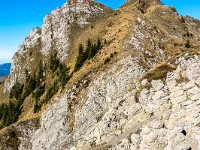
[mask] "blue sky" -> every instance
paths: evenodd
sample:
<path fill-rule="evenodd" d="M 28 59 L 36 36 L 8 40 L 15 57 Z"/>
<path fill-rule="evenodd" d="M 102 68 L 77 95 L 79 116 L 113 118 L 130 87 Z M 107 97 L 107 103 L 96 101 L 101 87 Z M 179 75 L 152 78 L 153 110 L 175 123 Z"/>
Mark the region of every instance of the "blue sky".
<path fill-rule="evenodd" d="M 54 9 L 63 5 L 66 0 L 36 0 L 32 1 L 22 0 L 12 0 L 8 1 L 4 0 L 5 1 L 1 1 L 0 18 L 0 64 L 4 63 L 9 62 L 12 57 L 17 50 L 18 45 L 22 43 L 25 37 L 28 36 L 32 28 L 39 26 L 40 27 L 42 26 L 43 18 L 46 13 L 50 13 Z M 200 19 L 200 0 L 162 0 L 163 3 L 167 5 L 171 5 L 177 8 L 177 11 L 182 15 L 186 14 Z M 100 2 L 106 4 L 106 5 L 115 9 L 119 7 L 125 0 L 97 0 Z"/>

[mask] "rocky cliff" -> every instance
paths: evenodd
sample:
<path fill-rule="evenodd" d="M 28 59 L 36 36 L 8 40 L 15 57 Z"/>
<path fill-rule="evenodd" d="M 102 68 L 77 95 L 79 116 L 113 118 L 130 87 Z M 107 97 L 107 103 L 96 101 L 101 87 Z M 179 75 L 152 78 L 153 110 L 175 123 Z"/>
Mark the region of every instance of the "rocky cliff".
<path fill-rule="evenodd" d="M 73 44 L 74 37 L 77 33 L 73 32 L 77 32 L 89 24 L 96 19 L 104 18 L 112 12 L 112 9 L 105 6 L 100 3 L 87 0 L 71 0 L 66 2 L 63 6 L 55 9 L 49 14 L 45 15 L 43 22 L 42 28 L 37 27 L 32 30 L 29 36 L 25 38 L 24 42 L 18 47 L 18 51 L 13 57 L 11 61 L 12 63 L 10 77 L 7 81 L 5 85 L 5 91 L 9 91 L 16 81 L 24 82 L 25 74 L 25 69 L 29 70 L 29 72 L 33 72 L 37 67 L 38 61 L 42 58 L 44 62 L 48 60 L 44 59 L 54 50 L 58 51 L 58 56 L 61 61 L 65 60 L 69 53 L 70 48 Z"/>
<path fill-rule="evenodd" d="M 48 57 L 55 48 L 58 53 L 58 59 L 70 66 L 74 66 L 78 54 L 77 50 L 79 43 L 86 43 L 88 38 L 95 40 L 99 38 L 102 40 L 102 47 L 92 59 L 86 60 L 80 70 L 72 73 L 69 81 L 65 87 L 53 96 L 50 102 L 43 107 L 37 114 L 31 115 L 27 118 L 20 117 L 18 121 L 1 131 L 0 140 L 0 149 L 15 149 L 26 150 L 31 149 L 35 150 L 56 149 L 82 150 L 87 149 L 97 150 L 104 149 L 116 150 L 131 149 L 150 150 L 154 149 L 165 150 L 196 150 L 200 149 L 200 115 L 199 111 L 200 103 L 200 54 L 199 50 L 200 38 L 200 21 L 194 18 L 187 16 L 180 16 L 174 7 L 170 6 L 166 6 L 157 0 L 152 0 L 148 1 L 144 0 L 132 0 L 125 2 L 118 10 L 113 10 L 99 3 L 88 0 L 70 0 L 60 8 L 55 9 L 52 13 L 45 16 L 42 29 L 36 27 L 25 40 L 13 58 L 11 74 L 5 85 L 8 91 L 14 83 L 18 80 L 23 83 L 25 76 L 24 69 L 26 68 L 31 72 L 38 67 L 33 65 L 43 56 L 43 64 L 48 64 Z M 26 108 L 26 104 L 30 103 L 30 96 L 29 99 L 25 99 L 23 106 Z M 44 83 L 51 82 L 56 77 L 52 77 Z M 24 114 L 28 110 L 22 109 Z"/>

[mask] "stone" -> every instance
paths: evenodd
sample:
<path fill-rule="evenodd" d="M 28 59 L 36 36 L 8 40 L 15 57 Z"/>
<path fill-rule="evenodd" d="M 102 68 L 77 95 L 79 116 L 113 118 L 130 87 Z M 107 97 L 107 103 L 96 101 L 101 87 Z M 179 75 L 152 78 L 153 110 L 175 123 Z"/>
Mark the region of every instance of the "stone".
<path fill-rule="evenodd" d="M 184 141 L 185 139 L 184 135 L 182 133 L 178 133 L 177 136 L 175 136 L 174 142 L 179 143 Z"/>
<path fill-rule="evenodd" d="M 138 145 L 140 138 L 139 134 L 132 134 L 131 136 L 131 140 L 134 145 Z"/>
<path fill-rule="evenodd" d="M 163 82 L 160 80 L 152 80 L 151 85 L 152 83 L 152 87 L 154 91 L 158 91 L 162 89 L 164 86 Z"/>
<path fill-rule="evenodd" d="M 100 130 L 97 126 L 94 131 L 94 137 L 99 137 L 100 135 Z"/>
<path fill-rule="evenodd" d="M 163 128 L 163 123 L 160 121 L 155 120 L 151 122 L 151 126 L 152 128 L 157 129 Z"/>
<path fill-rule="evenodd" d="M 163 128 L 158 131 L 158 136 L 163 137 L 167 136 L 167 130 Z"/>
<path fill-rule="evenodd" d="M 148 80 L 147 79 L 143 79 L 145 80 L 142 80 L 141 85 L 144 86 L 147 84 Z"/>
<path fill-rule="evenodd" d="M 150 134 L 146 135 L 143 136 L 144 142 L 147 143 L 151 143 L 155 142 L 156 138 L 157 140 L 157 135 L 155 133 L 151 132 Z"/>
<path fill-rule="evenodd" d="M 122 144 L 128 144 L 129 142 L 130 141 L 126 138 L 125 138 L 123 139 L 122 140 Z"/>
<path fill-rule="evenodd" d="M 162 98 L 166 96 L 166 95 L 167 94 L 162 91 L 159 91 L 155 92 L 155 93 L 152 97 L 153 101 L 158 101 Z"/>
<path fill-rule="evenodd" d="M 151 131 L 149 127 L 146 126 L 142 128 L 142 134 L 145 135 L 149 134 Z"/>

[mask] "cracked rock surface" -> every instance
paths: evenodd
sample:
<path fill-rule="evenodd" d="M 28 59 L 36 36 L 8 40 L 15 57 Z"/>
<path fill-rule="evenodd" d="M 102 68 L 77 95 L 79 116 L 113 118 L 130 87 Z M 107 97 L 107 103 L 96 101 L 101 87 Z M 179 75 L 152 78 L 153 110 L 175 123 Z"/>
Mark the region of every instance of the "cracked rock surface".
<path fill-rule="evenodd" d="M 166 80 L 152 80 L 150 89 L 143 87 L 140 93 L 139 100 L 140 103 L 136 103 L 135 95 L 138 89 L 141 89 L 142 84 L 137 79 L 145 73 L 143 69 L 139 64 L 138 60 L 131 56 L 123 58 L 104 72 L 99 72 L 98 75 L 93 74 L 89 79 L 82 81 L 78 84 L 57 97 L 54 103 L 48 106 L 41 116 L 41 127 L 35 131 L 30 141 L 33 149 L 96 149 L 102 147 L 106 147 L 113 150 L 122 149 L 163 149 L 167 150 L 174 149 L 187 150 L 191 148 L 196 150 L 200 148 L 200 132 L 199 128 L 200 120 L 199 109 L 200 99 L 199 95 L 200 91 L 199 85 L 200 81 L 200 72 L 196 70 L 200 67 L 200 56 L 196 55 L 186 58 L 182 57 L 176 60 L 177 65 L 177 69 L 168 73 Z M 69 106 L 71 101 L 76 101 L 77 99 L 79 104 L 75 106 L 75 111 Z M 83 87 L 87 80 L 90 80 L 87 86 Z M 71 117 L 72 122 L 67 121 Z M 142 83 L 148 82 L 144 79 Z M 24 144 L 21 143 L 21 150 Z"/>

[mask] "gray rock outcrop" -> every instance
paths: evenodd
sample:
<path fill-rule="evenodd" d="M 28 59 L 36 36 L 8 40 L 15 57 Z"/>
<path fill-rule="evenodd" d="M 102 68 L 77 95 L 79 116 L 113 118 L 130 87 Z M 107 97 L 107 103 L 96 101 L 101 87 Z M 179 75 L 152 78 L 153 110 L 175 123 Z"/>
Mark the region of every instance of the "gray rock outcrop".
<path fill-rule="evenodd" d="M 106 72 L 100 72 L 98 76 L 94 75 L 90 76 L 90 83 L 83 90 L 83 86 L 87 81 L 81 81 L 79 88 L 75 86 L 57 97 L 54 103 L 46 108 L 41 117 L 41 128 L 36 131 L 32 137 L 31 141 L 33 149 L 96 149 L 106 147 L 110 147 L 109 149 L 160 149 L 177 149 L 188 150 L 189 148 L 196 149 L 200 149 L 200 143 L 199 138 L 200 134 L 199 129 L 200 120 L 199 116 L 200 90 L 199 86 L 200 82 L 200 72 L 198 71 L 200 66 L 200 56 L 195 55 L 185 59 L 184 56 L 177 59 L 177 69 L 167 74 L 167 78 L 165 82 L 161 80 L 151 80 L 151 88 L 147 88 L 136 80 L 146 72 L 138 64 L 138 60 L 130 56 L 122 59 L 114 65 L 109 67 Z M 78 101 L 79 105 L 75 106 L 74 112 L 69 106 L 71 101 Z M 135 98 L 137 90 L 142 88 L 139 98 L 139 103 L 137 103 Z M 66 121 L 71 114 L 73 122 Z M 72 129 L 69 129 L 71 124 Z"/>

